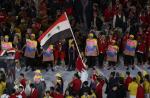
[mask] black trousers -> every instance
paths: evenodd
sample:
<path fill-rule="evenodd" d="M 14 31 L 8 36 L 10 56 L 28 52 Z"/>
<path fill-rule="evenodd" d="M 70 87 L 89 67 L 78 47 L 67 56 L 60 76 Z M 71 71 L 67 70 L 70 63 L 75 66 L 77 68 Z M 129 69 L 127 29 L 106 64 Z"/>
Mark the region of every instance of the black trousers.
<path fill-rule="evenodd" d="M 25 59 L 26 63 L 26 67 L 30 67 L 29 66 L 33 69 L 35 68 L 36 64 L 36 60 L 37 59 L 33 58 L 26 57 L 26 61 Z"/>
<path fill-rule="evenodd" d="M 124 65 L 129 66 L 130 65 L 134 65 L 134 56 L 124 55 Z"/>
<path fill-rule="evenodd" d="M 68 69 L 75 69 L 75 59 L 74 58 L 70 58 L 69 60 L 69 64 Z"/>
<path fill-rule="evenodd" d="M 115 66 L 116 64 L 116 62 L 110 61 L 108 63 L 109 66 Z"/>
<path fill-rule="evenodd" d="M 96 56 L 87 56 L 87 63 L 88 67 L 92 68 L 93 67 L 95 66 L 96 62 Z"/>
<path fill-rule="evenodd" d="M 100 53 L 98 59 L 100 68 L 101 67 L 103 66 L 104 58 L 104 54 L 102 53 Z"/>
<path fill-rule="evenodd" d="M 44 61 L 42 64 L 42 68 L 45 69 L 47 69 L 49 66 L 49 64 L 52 69 L 53 67 L 53 61 Z"/>
<path fill-rule="evenodd" d="M 144 62 L 144 54 L 142 53 L 137 52 L 136 55 L 137 53 L 137 60 L 139 64 L 143 64 Z"/>

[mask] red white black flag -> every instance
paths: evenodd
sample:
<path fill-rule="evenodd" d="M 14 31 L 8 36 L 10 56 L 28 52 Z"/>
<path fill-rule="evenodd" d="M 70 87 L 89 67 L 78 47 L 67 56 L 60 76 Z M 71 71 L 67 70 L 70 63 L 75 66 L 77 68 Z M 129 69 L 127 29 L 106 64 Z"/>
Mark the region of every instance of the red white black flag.
<path fill-rule="evenodd" d="M 60 40 L 70 37 L 72 37 L 71 31 L 71 27 L 67 17 L 65 13 L 61 15 L 56 22 L 54 22 L 52 26 L 51 26 L 38 38 L 38 42 L 39 41 L 41 46 L 45 49 L 45 48 L 49 48 L 47 47 L 52 43 L 54 43 Z"/>

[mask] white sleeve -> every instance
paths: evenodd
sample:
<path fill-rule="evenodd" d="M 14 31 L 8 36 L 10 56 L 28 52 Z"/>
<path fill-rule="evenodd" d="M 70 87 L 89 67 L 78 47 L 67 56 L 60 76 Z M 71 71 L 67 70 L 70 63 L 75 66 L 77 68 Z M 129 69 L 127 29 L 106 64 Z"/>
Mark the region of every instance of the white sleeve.
<path fill-rule="evenodd" d="M 113 28 L 115 28 L 116 19 L 116 15 L 114 15 L 113 20 Z"/>

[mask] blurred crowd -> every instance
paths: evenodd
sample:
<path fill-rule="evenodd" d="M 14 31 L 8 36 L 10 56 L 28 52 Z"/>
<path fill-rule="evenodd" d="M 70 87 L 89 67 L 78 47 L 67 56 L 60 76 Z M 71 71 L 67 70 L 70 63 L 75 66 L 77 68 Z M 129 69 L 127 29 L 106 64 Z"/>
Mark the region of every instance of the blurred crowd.
<path fill-rule="evenodd" d="M 36 70 L 34 73 L 34 76 L 31 80 L 22 73 L 20 75 L 13 84 L 14 85 L 10 86 L 6 83 L 5 77 L 5 73 L 2 71 L 0 71 L 0 94 L 1 98 L 149 98 L 150 94 L 150 77 L 148 73 L 144 72 L 138 72 L 135 76 L 135 77 L 132 76 L 128 70 L 125 74 L 116 72 L 115 71 L 110 73 L 109 77 L 104 77 L 100 74 L 99 73 L 97 69 L 93 68 L 92 73 L 89 77 L 87 81 L 81 81 L 79 73 L 75 73 L 71 80 L 68 81 L 67 88 L 65 87 L 64 86 L 66 82 L 64 82 L 64 77 L 66 77 L 61 75 L 63 74 L 58 73 L 55 75 L 55 79 L 48 82 L 45 81 L 40 70 Z M 51 81 L 54 85 L 50 87 L 48 86 Z"/>
<path fill-rule="evenodd" d="M 81 54 L 88 67 L 92 68 L 97 65 L 100 68 L 107 66 L 109 71 L 112 67 L 116 71 L 116 65 L 120 65 L 123 60 L 126 68 L 128 71 L 131 67 L 134 71 L 136 64 L 142 68 L 150 69 L 150 0 L 0 0 L 0 40 L 1 42 L 0 53 L 2 53 L 4 49 L 6 51 L 15 50 L 15 62 L 14 66 L 16 71 L 21 72 L 22 68 L 25 67 L 25 71 L 27 71 L 31 68 L 33 72 L 37 69 L 43 69 L 47 71 L 49 70 L 49 66 L 52 71 L 55 71 L 54 66 L 57 65 L 63 66 L 65 68 L 69 71 L 75 70 L 76 66 L 76 59 L 78 58 L 78 54 L 77 47 L 72 38 L 60 40 L 54 44 L 49 45 L 49 48 L 46 50 L 42 48 L 37 40 L 42 33 L 51 25 L 55 22 L 62 13 L 66 12 L 67 14 L 73 31 Z M 139 75 L 140 81 L 138 78 L 130 77 L 129 71 L 128 74 L 129 80 L 124 77 L 123 79 L 120 79 L 121 76 L 113 72 L 110 76 L 110 79 L 107 80 L 98 76 L 94 76 L 94 80 L 92 84 L 93 88 L 89 87 L 87 81 L 82 83 L 77 73 L 74 77 L 63 97 L 63 78 L 59 75 L 58 81 L 55 83 L 55 86 L 50 88 L 50 91 L 45 92 L 46 84 L 40 79 L 37 83 L 27 83 L 29 84 L 28 88 L 32 90 L 27 94 L 24 90 L 26 82 L 21 85 L 16 89 L 9 91 L 10 98 L 17 98 L 14 96 L 31 96 L 28 98 L 43 98 L 44 94 L 46 98 L 63 98 L 64 96 L 68 98 L 72 98 L 74 96 L 84 98 L 102 98 L 103 85 L 107 83 L 106 92 L 108 98 L 126 98 L 126 96 L 130 95 L 130 98 L 135 98 L 138 96 L 143 95 L 139 93 L 144 93 L 146 97 L 138 97 L 136 98 L 149 98 L 150 88 L 149 79 L 149 75 L 143 75 L 139 72 L 137 76 Z M 3 72 L 1 72 L 0 89 L 0 95 L 9 92 L 4 92 L 6 85 L 5 76 Z M 30 49 L 27 42 L 32 42 L 36 44 L 33 50 L 29 51 Z M 16 83 L 17 85 L 23 78 L 23 82 L 25 82 L 24 74 L 20 75 L 21 80 Z M 124 80 L 132 83 L 124 84 Z M 5 63 L 7 64 L 7 62 L 2 63 L 0 67 Z M 41 86 L 36 84 L 41 83 Z M 43 97 L 36 97 L 41 96 Z"/>

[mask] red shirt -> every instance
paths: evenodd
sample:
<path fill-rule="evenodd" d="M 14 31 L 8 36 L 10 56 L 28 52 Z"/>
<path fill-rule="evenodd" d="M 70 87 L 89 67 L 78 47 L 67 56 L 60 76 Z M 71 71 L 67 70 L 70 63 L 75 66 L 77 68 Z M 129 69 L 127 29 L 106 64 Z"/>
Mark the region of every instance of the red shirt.
<path fill-rule="evenodd" d="M 106 51 L 107 46 L 106 42 L 101 40 L 100 38 L 98 41 L 99 54 L 100 53 L 105 53 Z"/>
<path fill-rule="evenodd" d="M 112 18 L 113 16 L 112 9 L 108 8 L 106 10 L 105 8 L 104 15 L 104 20 L 105 22 L 109 22 Z"/>
<path fill-rule="evenodd" d="M 7 21 L 6 20 L 6 17 L 8 17 L 4 14 L 6 13 L 0 12 L 0 23 L 3 22 Z"/>
<path fill-rule="evenodd" d="M 54 50 L 54 58 L 57 59 L 59 58 L 59 51 L 56 47 Z"/>
<path fill-rule="evenodd" d="M 150 14 L 149 12 L 146 16 L 146 24 L 150 24 Z"/>
<path fill-rule="evenodd" d="M 54 98 L 56 94 L 57 93 L 54 92 L 50 93 L 50 96 Z"/>
<path fill-rule="evenodd" d="M 38 91 L 39 90 L 35 89 L 32 91 L 31 89 L 31 93 L 29 98 L 38 98 Z"/>
<path fill-rule="evenodd" d="M 80 90 L 82 82 L 80 79 L 75 79 L 70 83 L 73 85 L 72 88 L 74 92 L 78 93 Z"/>
<path fill-rule="evenodd" d="M 125 80 L 125 85 L 127 89 L 129 85 L 132 81 L 132 79 L 129 75 Z"/>
<path fill-rule="evenodd" d="M 144 95 L 144 88 L 140 85 L 139 85 L 137 90 L 137 94 L 136 98 L 145 98 Z"/>
<path fill-rule="evenodd" d="M 9 98 L 17 98 L 15 94 L 11 95 L 10 94 Z"/>
<path fill-rule="evenodd" d="M 16 51 L 15 55 L 15 59 L 19 60 L 21 57 L 21 52 L 17 51 Z"/>
<path fill-rule="evenodd" d="M 97 97 L 98 98 L 102 98 L 102 94 L 103 84 L 100 83 L 102 82 L 99 82 L 96 87 L 96 92 L 95 90 Z"/>
<path fill-rule="evenodd" d="M 92 80 L 95 81 L 96 81 L 97 77 L 96 73 L 95 75 L 94 73 L 91 77 Z"/>
<path fill-rule="evenodd" d="M 55 94 L 54 98 L 63 98 L 65 97 L 61 94 Z"/>
<path fill-rule="evenodd" d="M 24 89 L 26 86 L 26 82 L 27 80 L 26 79 L 22 79 L 20 82 L 22 86 L 23 84 Z"/>
<path fill-rule="evenodd" d="M 59 56 L 60 54 L 60 59 L 63 60 L 65 59 L 65 52 L 64 51 L 60 51 Z"/>
<path fill-rule="evenodd" d="M 137 48 L 137 52 L 144 53 L 146 49 L 146 44 L 143 42 L 139 42 Z"/>
<path fill-rule="evenodd" d="M 23 97 L 21 98 L 27 98 L 25 92 L 24 91 L 19 94 Z"/>

